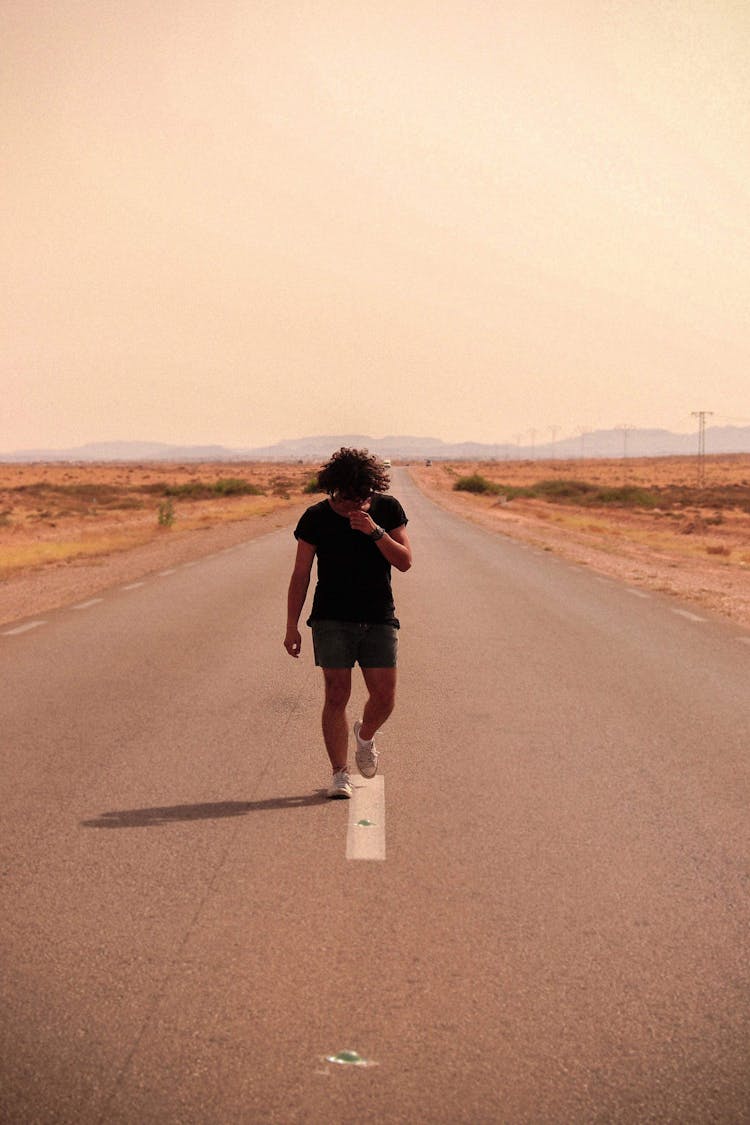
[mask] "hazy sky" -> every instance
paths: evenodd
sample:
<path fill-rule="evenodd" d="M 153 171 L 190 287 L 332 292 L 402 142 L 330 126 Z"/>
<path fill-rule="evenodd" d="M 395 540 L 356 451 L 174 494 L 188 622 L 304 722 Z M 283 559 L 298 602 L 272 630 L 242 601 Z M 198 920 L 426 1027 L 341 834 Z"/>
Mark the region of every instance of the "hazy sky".
<path fill-rule="evenodd" d="M 0 11 L 3 278 L 0 450 L 121 439 L 252 445 L 313 433 L 404 433 L 495 442 L 537 429 L 537 441 L 618 423 L 692 430 L 691 410 L 714 410 L 713 423 L 750 422 L 750 9 L 747 0 L 462 0 L 2 0 Z"/>

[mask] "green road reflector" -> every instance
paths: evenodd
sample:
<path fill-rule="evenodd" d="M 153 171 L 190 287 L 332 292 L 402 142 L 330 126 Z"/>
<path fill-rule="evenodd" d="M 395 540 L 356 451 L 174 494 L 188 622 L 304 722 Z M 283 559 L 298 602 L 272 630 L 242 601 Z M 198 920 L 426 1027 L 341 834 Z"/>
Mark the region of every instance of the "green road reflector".
<path fill-rule="evenodd" d="M 356 822 L 357 826 L 367 827 L 374 826 L 375 822 L 369 821 L 371 820 L 365 818 L 360 820 Z"/>
<path fill-rule="evenodd" d="M 365 1067 L 375 1065 L 363 1058 L 355 1050 L 342 1050 L 334 1055 L 326 1056 L 326 1062 L 348 1066 Z"/>

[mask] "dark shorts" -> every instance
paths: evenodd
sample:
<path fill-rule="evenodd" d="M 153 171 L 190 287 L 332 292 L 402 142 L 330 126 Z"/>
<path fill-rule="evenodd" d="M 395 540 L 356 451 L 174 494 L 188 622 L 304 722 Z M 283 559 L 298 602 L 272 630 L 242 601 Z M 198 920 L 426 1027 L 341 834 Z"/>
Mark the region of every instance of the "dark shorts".
<path fill-rule="evenodd" d="M 352 668 L 357 661 L 362 668 L 393 668 L 397 667 L 398 631 L 393 625 L 378 623 L 361 623 L 331 620 L 315 620 L 311 623 L 315 662 L 321 668 Z"/>

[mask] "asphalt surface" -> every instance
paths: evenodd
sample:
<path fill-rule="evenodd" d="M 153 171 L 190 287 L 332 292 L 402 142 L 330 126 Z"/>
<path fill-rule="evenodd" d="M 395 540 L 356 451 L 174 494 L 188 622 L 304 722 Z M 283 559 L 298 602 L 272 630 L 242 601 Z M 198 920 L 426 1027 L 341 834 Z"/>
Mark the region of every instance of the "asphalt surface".
<path fill-rule="evenodd" d="M 393 577 L 402 629 L 399 707 L 381 735 L 386 858 L 347 859 L 350 805 L 323 798 L 328 771 L 319 733 L 320 683 L 307 634 L 299 662 L 282 649 L 286 589 L 295 548 L 289 529 L 43 618 L 0 629 L 0 736 L 2 759 L 0 1118 L 4 1122 L 407 1122 L 744 1122 L 750 1120 L 750 764 L 749 633 L 657 595 L 646 596 L 463 522 L 430 504 L 398 470 L 393 489 L 409 513 L 415 567 Z M 356 1050 L 368 1067 L 325 1061 L 342 1050 Z M 358 677 L 351 717 L 357 718 L 364 693 Z"/>

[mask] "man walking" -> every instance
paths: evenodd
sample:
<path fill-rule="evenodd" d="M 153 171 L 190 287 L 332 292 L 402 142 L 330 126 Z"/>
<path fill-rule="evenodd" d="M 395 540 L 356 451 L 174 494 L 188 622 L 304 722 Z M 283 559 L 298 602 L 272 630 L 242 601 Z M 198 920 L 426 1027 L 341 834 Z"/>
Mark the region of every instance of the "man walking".
<path fill-rule="evenodd" d="M 386 493 L 390 480 L 384 464 L 366 451 L 341 447 L 321 469 L 317 482 L 328 498 L 306 509 L 296 526 L 297 553 L 289 588 L 285 649 L 296 659 L 302 644 L 298 624 L 308 590 L 313 560 L 317 555 L 318 573 L 311 615 L 306 623 L 311 626 L 315 663 L 323 669 L 325 693 L 322 721 L 324 741 L 334 775 L 327 796 L 334 798 L 351 798 L 352 789 L 348 768 L 348 723 L 346 709 L 351 693 L 352 667 L 359 662 L 368 692 L 362 719 L 354 723 L 355 760 L 362 776 L 374 777 L 379 761 L 374 737 L 394 709 L 399 622 L 396 617 L 391 584 L 391 566 L 406 572 L 413 562 L 406 530 L 407 518 L 399 501 Z"/>

